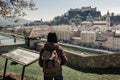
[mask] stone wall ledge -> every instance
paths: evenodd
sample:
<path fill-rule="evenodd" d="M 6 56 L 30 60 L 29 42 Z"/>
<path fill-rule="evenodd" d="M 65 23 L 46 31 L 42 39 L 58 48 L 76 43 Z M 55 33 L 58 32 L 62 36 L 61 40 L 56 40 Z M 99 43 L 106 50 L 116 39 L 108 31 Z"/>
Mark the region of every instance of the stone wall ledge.
<path fill-rule="evenodd" d="M 86 55 L 78 53 L 77 53 L 70 51 L 64 50 L 65 53 L 68 58 L 69 61 L 68 62 L 69 65 L 73 65 L 80 68 L 120 68 L 120 53 L 119 52 L 117 53 L 107 53 L 96 55 Z M 41 47 L 42 45 L 43 47 L 43 44 L 39 44 L 36 46 L 36 50 L 39 51 L 40 51 Z"/>
<path fill-rule="evenodd" d="M 69 64 L 72 65 L 77 66 L 75 67 L 88 68 L 120 68 L 120 53 L 116 53 L 108 54 L 95 55 L 91 56 L 90 54 L 90 56 L 88 55 L 78 54 L 73 52 L 65 51 L 66 54 L 69 60 Z"/>
<path fill-rule="evenodd" d="M 120 53 L 116 53 L 108 54 L 107 53 L 98 55 L 87 55 L 76 53 L 70 51 L 64 50 L 65 53 L 68 58 L 69 62 L 68 60 L 68 64 L 73 65 L 80 68 L 120 68 Z M 6 53 L 19 47 L 25 47 L 25 45 L 23 44 L 19 44 L 21 45 L 16 45 L 4 46 L 0 46 L 0 54 L 5 53 Z M 37 45 L 36 51 L 40 51 L 40 49 L 41 45 Z"/>

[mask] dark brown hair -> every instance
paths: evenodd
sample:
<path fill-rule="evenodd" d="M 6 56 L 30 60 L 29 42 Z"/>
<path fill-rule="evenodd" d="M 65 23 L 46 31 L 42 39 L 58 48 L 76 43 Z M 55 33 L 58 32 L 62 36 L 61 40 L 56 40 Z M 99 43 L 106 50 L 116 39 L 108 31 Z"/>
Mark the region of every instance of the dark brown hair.
<path fill-rule="evenodd" d="M 56 43 L 58 42 L 56 33 L 54 32 L 49 32 L 47 38 L 47 42 Z"/>

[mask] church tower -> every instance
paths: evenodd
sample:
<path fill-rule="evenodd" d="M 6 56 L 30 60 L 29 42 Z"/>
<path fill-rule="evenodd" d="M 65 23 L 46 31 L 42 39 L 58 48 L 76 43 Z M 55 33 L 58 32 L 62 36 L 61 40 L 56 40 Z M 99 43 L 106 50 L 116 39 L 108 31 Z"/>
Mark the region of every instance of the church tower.
<path fill-rule="evenodd" d="M 110 16 L 109 11 L 107 11 L 106 22 L 107 27 L 108 27 L 112 26 L 110 24 Z"/>

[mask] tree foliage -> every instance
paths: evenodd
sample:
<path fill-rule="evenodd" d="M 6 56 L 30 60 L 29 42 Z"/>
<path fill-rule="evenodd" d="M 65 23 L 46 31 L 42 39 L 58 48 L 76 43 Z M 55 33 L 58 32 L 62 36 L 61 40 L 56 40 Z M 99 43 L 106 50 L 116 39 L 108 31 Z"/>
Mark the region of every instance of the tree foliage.
<path fill-rule="evenodd" d="M 70 19 L 69 24 L 73 24 L 77 26 L 81 24 L 82 20 L 82 17 L 80 15 L 76 14 L 73 18 Z"/>
<path fill-rule="evenodd" d="M 25 16 L 26 15 L 25 10 L 26 9 L 34 10 L 37 9 L 35 4 L 34 1 L 30 0 L 0 0 L 0 14 L 4 17 L 12 17 L 21 16 Z"/>
<path fill-rule="evenodd" d="M 55 17 L 52 21 L 50 21 L 49 25 L 62 25 L 60 24 L 69 25 L 73 25 L 73 24 L 77 26 L 81 24 L 82 20 L 80 15 L 76 14 L 78 15 L 73 16 L 75 17 L 70 18 L 67 16 L 63 16 L 65 15 Z"/>
<path fill-rule="evenodd" d="M 52 25 L 57 25 L 64 24 L 68 24 L 69 22 L 68 18 L 63 16 L 58 16 L 54 18 L 51 22 Z"/>

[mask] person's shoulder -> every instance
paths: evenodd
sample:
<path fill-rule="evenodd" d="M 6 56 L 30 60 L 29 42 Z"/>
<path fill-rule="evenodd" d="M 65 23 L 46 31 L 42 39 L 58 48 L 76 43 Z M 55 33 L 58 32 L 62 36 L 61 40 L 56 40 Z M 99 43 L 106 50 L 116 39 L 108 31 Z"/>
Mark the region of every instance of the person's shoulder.
<path fill-rule="evenodd" d="M 58 49 L 61 53 L 63 51 L 63 47 L 59 45 Z"/>
<path fill-rule="evenodd" d="M 44 45 L 40 45 L 40 49 L 42 52 L 45 48 L 45 43 Z"/>
<path fill-rule="evenodd" d="M 41 44 L 40 47 L 42 50 L 44 48 L 45 44 Z"/>
<path fill-rule="evenodd" d="M 59 45 L 59 49 L 63 50 L 63 47 Z"/>

